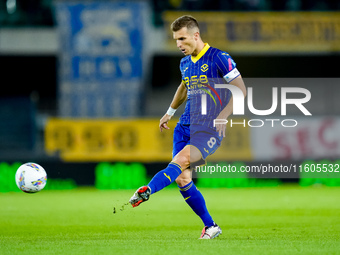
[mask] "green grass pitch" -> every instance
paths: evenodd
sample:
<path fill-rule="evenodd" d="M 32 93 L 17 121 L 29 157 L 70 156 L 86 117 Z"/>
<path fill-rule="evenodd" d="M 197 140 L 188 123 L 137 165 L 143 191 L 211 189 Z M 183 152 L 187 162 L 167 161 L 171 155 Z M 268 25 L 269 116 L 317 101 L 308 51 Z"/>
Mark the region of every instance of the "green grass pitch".
<path fill-rule="evenodd" d="M 201 189 L 214 220 L 222 227 L 223 234 L 214 240 L 198 240 L 202 227 L 201 221 L 186 204 L 177 189 L 169 188 L 153 195 L 150 200 L 136 208 L 127 206 L 124 211 L 120 211 L 121 207 L 130 197 L 135 190 L 112 190 L 102 191 L 91 188 L 79 188 L 74 190 L 56 191 L 46 190 L 36 194 L 16 193 L 0 193 L 0 254 L 149 254 L 293 254 L 340 254 L 340 187 L 313 187 L 303 188 L 296 186 L 281 186 L 265 188 Z M 117 212 L 113 214 L 114 205 Z"/>

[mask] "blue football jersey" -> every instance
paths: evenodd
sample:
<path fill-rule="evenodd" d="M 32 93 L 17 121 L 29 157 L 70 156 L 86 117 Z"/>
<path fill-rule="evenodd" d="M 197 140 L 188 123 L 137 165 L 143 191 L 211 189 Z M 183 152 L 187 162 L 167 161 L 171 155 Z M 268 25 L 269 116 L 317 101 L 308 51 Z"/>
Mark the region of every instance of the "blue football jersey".
<path fill-rule="evenodd" d="M 195 57 L 189 55 L 181 59 L 180 67 L 182 78 L 186 85 L 187 89 L 187 100 L 184 112 L 180 118 L 180 124 L 197 124 L 213 128 L 213 121 L 226 106 L 231 98 L 231 93 L 228 89 L 222 88 L 215 88 L 214 85 L 219 84 L 228 83 L 240 75 L 233 60 L 228 53 L 212 47 L 205 43 L 205 46 L 201 52 Z M 202 98 L 205 97 L 206 107 L 202 110 Z"/>

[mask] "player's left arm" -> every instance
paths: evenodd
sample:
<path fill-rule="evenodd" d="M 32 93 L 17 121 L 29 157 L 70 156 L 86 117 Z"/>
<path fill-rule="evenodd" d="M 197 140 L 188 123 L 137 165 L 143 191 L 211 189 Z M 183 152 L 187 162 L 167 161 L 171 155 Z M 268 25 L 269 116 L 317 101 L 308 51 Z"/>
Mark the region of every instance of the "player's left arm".
<path fill-rule="evenodd" d="M 232 114 L 233 110 L 233 97 L 231 97 L 231 98 L 226 106 L 220 113 L 216 118 L 217 119 L 226 119 Z M 230 82 L 229 84 L 233 85 L 239 88 L 243 93 L 245 98 L 246 96 L 246 88 L 243 80 L 240 74 L 239 76 Z M 216 124 L 216 131 L 219 132 L 219 136 L 221 136 L 225 137 L 226 124 Z"/>

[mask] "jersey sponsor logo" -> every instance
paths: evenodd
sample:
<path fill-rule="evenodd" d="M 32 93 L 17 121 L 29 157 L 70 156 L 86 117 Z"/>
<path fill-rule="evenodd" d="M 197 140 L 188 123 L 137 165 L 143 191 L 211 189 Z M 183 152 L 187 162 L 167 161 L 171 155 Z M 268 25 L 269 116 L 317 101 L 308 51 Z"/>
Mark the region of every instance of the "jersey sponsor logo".
<path fill-rule="evenodd" d="M 203 95 L 201 92 L 203 91 L 211 97 L 216 107 L 217 103 L 213 95 L 214 94 L 215 94 L 219 101 L 221 106 L 222 106 L 222 101 L 219 95 L 215 89 L 211 86 L 209 84 L 208 80 L 207 75 L 200 75 L 199 77 L 196 75 L 193 76 L 184 78 L 184 82 L 185 82 L 188 89 L 189 90 L 194 90 L 189 93 L 197 94 L 198 91 L 200 91 L 200 94 L 202 94 L 202 96 L 206 97 L 206 95 Z M 208 90 L 209 88 L 210 90 L 210 91 Z"/>
<path fill-rule="evenodd" d="M 202 84 L 205 86 L 209 88 L 217 97 L 219 101 L 221 106 L 222 106 L 222 101 L 216 90 L 209 85 L 207 84 Z M 211 93 L 207 90 L 203 88 L 199 88 L 205 91 L 213 100 L 215 104 L 215 106 L 217 105 L 216 101 Z"/>
<path fill-rule="evenodd" d="M 209 68 L 209 67 L 207 64 L 203 64 L 201 67 L 201 71 L 204 72 L 206 72 Z"/>
<path fill-rule="evenodd" d="M 209 154 L 209 151 L 205 148 L 204 147 L 204 151 Z"/>
<path fill-rule="evenodd" d="M 216 105 L 217 105 L 216 101 L 214 98 L 214 97 L 210 91 L 202 87 L 206 87 L 209 89 L 215 94 L 219 101 L 222 106 L 222 101 L 216 90 L 211 86 L 209 84 L 208 79 L 206 75 L 200 75 L 199 78 L 196 74 L 195 76 L 187 77 L 184 78 L 184 82 L 186 83 L 188 89 L 199 89 L 206 92 L 213 100 L 215 104 Z"/>

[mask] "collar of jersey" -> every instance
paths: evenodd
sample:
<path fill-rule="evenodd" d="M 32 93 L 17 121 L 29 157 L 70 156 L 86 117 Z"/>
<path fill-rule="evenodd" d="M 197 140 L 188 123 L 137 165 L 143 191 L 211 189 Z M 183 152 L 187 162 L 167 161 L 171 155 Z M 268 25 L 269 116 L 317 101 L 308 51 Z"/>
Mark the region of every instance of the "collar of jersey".
<path fill-rule="evenodd" d="M 203 49 L 200 51 L 198 55 L 194 57 L 195 56 L 191 56 L 191 59 L 193 63 L 196 63 L 206 52 L 210 47 L 208 43 L 203 44 L 205 45 Z"/>

